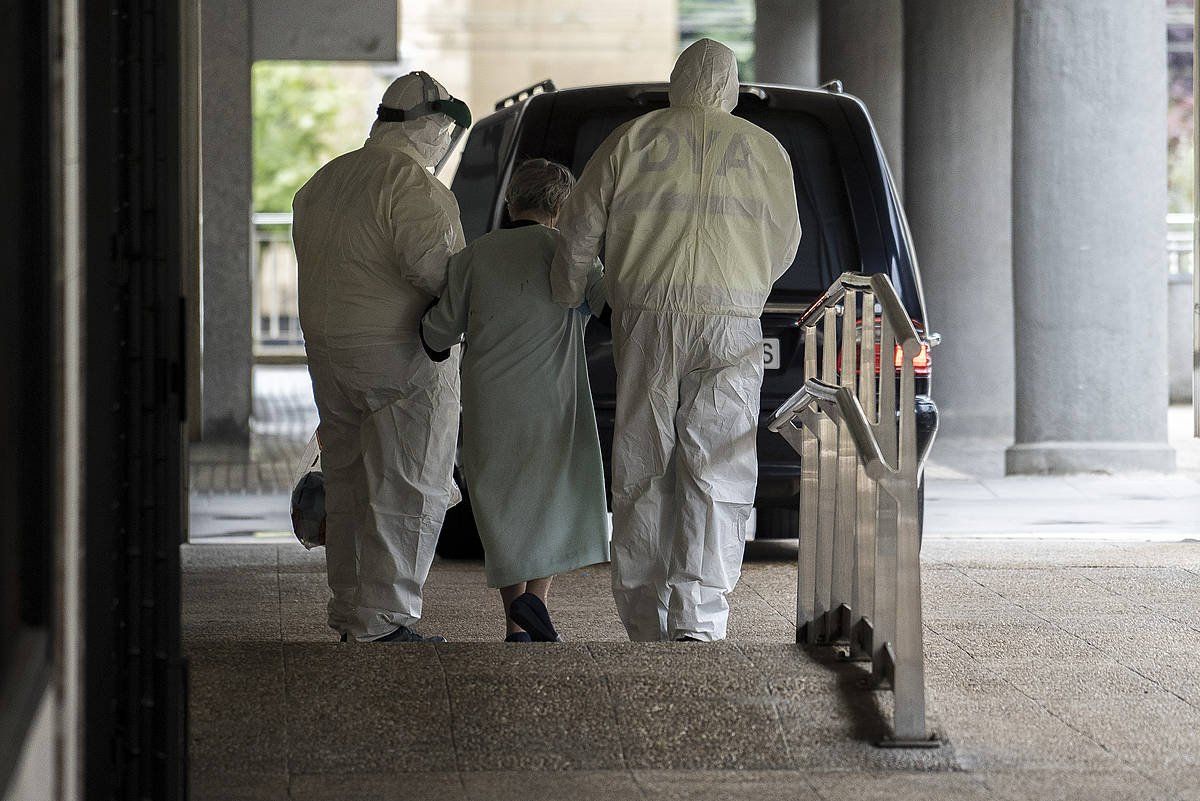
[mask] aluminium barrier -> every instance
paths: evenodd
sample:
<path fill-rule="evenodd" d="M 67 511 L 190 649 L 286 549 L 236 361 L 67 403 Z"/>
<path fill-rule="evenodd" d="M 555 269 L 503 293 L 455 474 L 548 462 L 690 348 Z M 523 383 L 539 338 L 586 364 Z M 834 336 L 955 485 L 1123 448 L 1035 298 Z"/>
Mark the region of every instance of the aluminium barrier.
<path fill-rule="evenodd" d="M 299 324 L 298 301 L 298 267 L 291 237 L 292 214 L 288 212 L 255 212 L 252 217 L 253 233 L 252 264 L 252 338 L 255 362 L 259 364 L 305 364 L 305 355 L 303 334 Z"/>
<path fill-rule="evenodd" d="M 918 490 L 921 467 L 916 438 L 915 360 L 926 357 L 931 342 L 920 337 L 887 276 L 846 272 L 798 320 L 803 333 L 804 386 L 775 411 L 767 427 L 783 436 L 801 456 L 800 514 L 797 595 L 797 642 L 812 645 L 846 645 L 850 660 L 871 662 L 872 685 L 894 691 L 893 734 L 877 744 L 896 747 L 935 747 L 941 743 L 926 728 L 919 550 Z"/>

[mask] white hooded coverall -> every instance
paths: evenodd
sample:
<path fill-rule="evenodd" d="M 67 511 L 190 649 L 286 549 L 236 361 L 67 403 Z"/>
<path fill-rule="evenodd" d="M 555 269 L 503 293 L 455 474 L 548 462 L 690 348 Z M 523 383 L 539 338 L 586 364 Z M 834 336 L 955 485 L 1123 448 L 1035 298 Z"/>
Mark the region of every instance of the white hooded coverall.
<path fill-rule="evenodd" d="M 299 268 L 299 309 L 318 412 L 327 508 L 326 560 L 330 589 L 329 626 L 360 640 L 375 640 L 421 618 L 423 589 L 452 490 L 452 473 L 459 414 L 458 356 L 436 364 L 425 356 L 418 335 L 419 320 L 430 302 L 445 289 L 447 259 L 465 246 L 455 196 L 429 172 L 451 145 L 452 121 L 441 113 L 402 122 L 376 122 L 363 147 L 334 159 L 315 174 L 295 196 L 293 234 Z M 415 73 L 397 79 L 384 94 L 383 106 L 405 110 L 423 101 L 423 81 Z"/>
<path fill-rule="evenodd" d="M 581 303 L 589 268 L 604 243 L 618 381 L 613 461 L 613 590 L 618 609 L 631 640 L 722 639 L 727 633 L 728 595 L 739 579 L 746 531 L 757 484 L 756 433 L 763 371 L 760 317 L 770 289 L 794 259 L 801 235 L 790 159 L 778 141 L 766 131 L 731 114 L 739 94 L 736 60 L 730 49 L 705 38 L 684 50 L 670 78 L 670 108 L 650 112 L 617 129 L 593 155 L 559 217 L 560 241 L 552 273 L 555 300 L 571 307 Z"/>

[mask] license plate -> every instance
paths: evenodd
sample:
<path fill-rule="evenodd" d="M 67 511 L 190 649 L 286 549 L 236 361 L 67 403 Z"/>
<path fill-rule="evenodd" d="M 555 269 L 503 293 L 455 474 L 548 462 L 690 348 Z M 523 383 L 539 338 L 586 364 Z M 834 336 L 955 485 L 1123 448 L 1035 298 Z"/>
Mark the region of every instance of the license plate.
<path fill-rule="evenodd" d="M 763 363 L 764 369 L 771 370 L 780 369 L 782 366 L 781 362 L 780 341 L 778 338 L 763 338 Z"/>

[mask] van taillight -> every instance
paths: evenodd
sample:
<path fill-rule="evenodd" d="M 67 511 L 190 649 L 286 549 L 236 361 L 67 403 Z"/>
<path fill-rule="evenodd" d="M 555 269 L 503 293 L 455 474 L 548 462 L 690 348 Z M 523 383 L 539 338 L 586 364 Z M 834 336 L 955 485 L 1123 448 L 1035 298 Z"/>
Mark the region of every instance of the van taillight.
<path fill-rule="evenodd" d="M 926 377 L 930 375 L 931 371 L 931 361 L 928 343 L 922 342 L 920 351 L 914 358 L 913 363 L 914 375 L 918 377 Z M 903 350 L 898 344 L 895 348 L 894 366 L 898 373 L 901 369 L 903 364 Z M 877 347 L 877 366 L 878 364 L 878 344 Z M 876 371 L 878 374 L 878 365 Z"/>
<path fill-rule="evenodd" d="M 931 375 L 931 357 L 929 343 L 922 341 L 920 351 L 913 360 L 914 376 L 919 377 L 927 377 Z M 879 320 L 877 317 L 875 334 L 876 340 L 874 347 L 875 353 L 874 363 L 876 376 L 880 374 L 881 360 L 880 345 L 878 341 L 879 333 Z M 903 365 L 904 356 L 902 347 L 898 343 L 894 349 L 894 355 L 893 362 L 895 371 L 899 373 Z M 839 347 L 837 358 L 837 366 L 840 373 L 842 366 L 841 351 Z M 914 320 L 914 324 L 920 333 L 922 327 Z M 856 346 L 856 362 L 858 350 Z M 856 363 L 856 372 L 858 372 Z"/>

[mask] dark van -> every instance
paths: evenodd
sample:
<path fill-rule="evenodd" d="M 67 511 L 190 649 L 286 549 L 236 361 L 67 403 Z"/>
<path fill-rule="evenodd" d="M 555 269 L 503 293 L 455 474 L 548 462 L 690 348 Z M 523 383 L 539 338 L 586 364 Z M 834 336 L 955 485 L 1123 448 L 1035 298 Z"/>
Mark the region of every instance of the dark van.
<path fill-rule="evenodd" d="M 762 318 L 765 377 L 761 402 L 763 421 L 803 383 L 799 316 L 844 270 L 888 274 L 918 330 L 932 345 L 937 339 L 927 331 L 921 283 L 902 206 L 865 105 L 835 83 L 819 90 L 743 83 L 735 113 L 774 134 L 792 158 L 803 238 L 794 263 L 773 289 Z M 549 80 L 505 99 L 472 129 L 452 185 L 468 242 L 509 222 L 503 200 L 513 166 L 528 158 L 546 158 L 566 164 L 578 178 L 593 152 L 614 129 L 633 118 L 668 105 L 666 83 L 619 85 L 557 90 Z M 759 479 L 756 503 L 756 539 L 797 537 L 800 458 L 783 439 L 762 426 L 758 437 Z M 611 448 L 615 411 L 615 376 L 609 330 L 593 321 L 587 332 L 589 371 L 607 478 L 611 483 Z M 919 447 L 924 456 L 937 428 L 937 409 L 930 397 L 931 364 L 926 350 L 918 360 L 916 398 Z M 448 555 L 476 550 L 473 522 L 466 502 L 448 515 L 439 550 Z"/>

